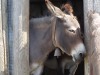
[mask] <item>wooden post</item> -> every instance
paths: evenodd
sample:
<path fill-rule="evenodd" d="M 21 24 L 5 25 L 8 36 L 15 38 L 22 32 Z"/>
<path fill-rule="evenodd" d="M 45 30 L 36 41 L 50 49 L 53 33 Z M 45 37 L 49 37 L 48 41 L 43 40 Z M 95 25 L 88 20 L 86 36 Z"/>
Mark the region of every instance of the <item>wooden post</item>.
<path fill-rule="evenodd" d="M 0 1 L 0 75 L 4 75 L 4 44 L 3 39 L 4 41 L 3 34 L 3 30 L 2 27 L 3 29 L 2 22 L 2 15 L 1 11 L 2 13 L 1 6 L 1 0 Z"/>
<path fill-rule="evenodd" d="M 29 0 L 8 0 L 8 7 L 7 5 L 8 11 L 8 41 L 9 57 L 9 69 L 10 75 L 29 75 L 29 35 L 28 37 L 29 33 L 28 35 L 29 31 Z"/>
<path fill-rule="evenodd" d="M 100 0 L 83 0 L 84 2 L 84 20 L 85 24 L 84 22 L 85 26 L 84 25 L 85 29 L 84 27 L 85 31 L 85 41 L 87 49 L 88 55 L 85 59 L 85 75 L 100 75 L 100 42 L 99 44 L 100 40 L 100 28 L 99 30 L 100 26 L 100 15 L 99 14 L 95 14 L 98 13 L 100 13 Z M 92 12 L 96 12 L 97 13 L 94 13 Z"/>
<path fill-rule="evenodd" d="M 7 44 L 8 46 L 7 42 L 7 38 L 8 40 L 7 35 L 7 13 L 6 15 L 7 1 L 5 0 L 0 0 L 0 75 L 8 75 L 8 70 L 7 57 L 7 52 L 8 48 L 7 50 L 8 47 Z"/>

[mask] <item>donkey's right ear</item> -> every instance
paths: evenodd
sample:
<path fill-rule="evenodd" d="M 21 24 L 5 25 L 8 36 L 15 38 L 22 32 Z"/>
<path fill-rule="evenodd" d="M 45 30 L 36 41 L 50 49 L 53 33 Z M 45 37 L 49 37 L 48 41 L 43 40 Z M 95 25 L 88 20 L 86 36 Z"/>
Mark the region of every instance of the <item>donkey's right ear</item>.
<path fill-rule="evenodd" d="M 57 7 L 52 4 L 49 0 L 45 0 L 47 7 L 53 15 L 59 18 L 64 18 L 65 15 L 68 16 L 63 12 Z"/>

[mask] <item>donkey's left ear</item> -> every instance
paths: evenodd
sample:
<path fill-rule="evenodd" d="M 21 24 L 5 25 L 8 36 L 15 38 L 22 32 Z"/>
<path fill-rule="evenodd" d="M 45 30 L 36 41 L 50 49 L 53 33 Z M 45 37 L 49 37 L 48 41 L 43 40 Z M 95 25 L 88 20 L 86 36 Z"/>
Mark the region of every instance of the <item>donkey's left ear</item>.
<path fill-rule="evenodd" d="M 59 18 L 64 18 L 65 14 L 67 16 L 69 15 L 67 15 L 63 12 L 57 7 L 52 4 L 49 0 L 45 0 L 47 7 L 53 15 Z"/>
<path fill-rule="evenodd" d="M 70 3 L 68 2 L 64 5 L 62 5 L 61 9 L 63 9 L 65 13 L 70 13 L 68 14 L 73 15 L 73 9 Z"/>

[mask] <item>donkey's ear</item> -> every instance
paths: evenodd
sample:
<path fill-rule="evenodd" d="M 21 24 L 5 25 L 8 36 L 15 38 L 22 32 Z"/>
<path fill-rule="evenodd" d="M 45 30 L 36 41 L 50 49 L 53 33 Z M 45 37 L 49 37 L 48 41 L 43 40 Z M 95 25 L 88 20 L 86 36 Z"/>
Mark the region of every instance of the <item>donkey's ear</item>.
<path fill-rule="evenodd" d="M 63 12 L 57 7 L 52 4 L 49 0 L 45 0 L 47 7 L 53 15 L 59 18 L 64 18 L 64 16 L 67 15 Z"/>
<path fill-rule="evenodd" d="M 64 6 L 63 4 L 61 8 L 65 11 L 65 13 L 73 14 L 73 9 L 70 3 L 68 1 Z"/>

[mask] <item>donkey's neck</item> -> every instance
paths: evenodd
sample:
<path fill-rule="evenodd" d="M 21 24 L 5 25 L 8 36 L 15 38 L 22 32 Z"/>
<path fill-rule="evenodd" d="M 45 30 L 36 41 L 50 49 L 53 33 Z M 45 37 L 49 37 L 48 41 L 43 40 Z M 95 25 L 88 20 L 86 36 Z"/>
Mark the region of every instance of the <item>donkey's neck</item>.
<path fill-rule="evenodd" d="M 37 59 L 34 61 L 37 61 L 44 60 L 50 52 L 54 50 L 54 46 L 52 40 L 52 22 L 53 20 L 52 19 L 54 18 L 50 17 L 46 17 L 44 18 L 34 19 L 30 21 L 30 39 L 29 37 L 30 41 L 30 57 L 32 57 L 32 59 Z"/>

